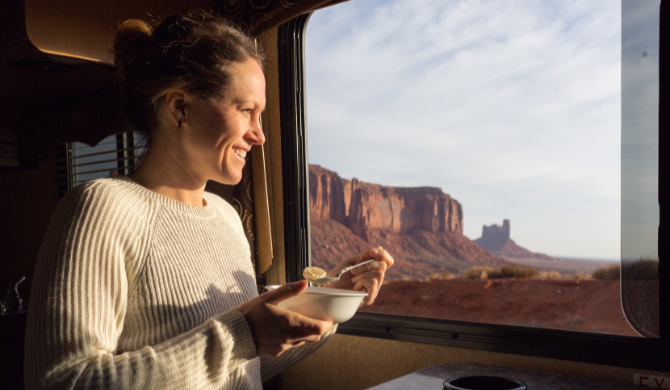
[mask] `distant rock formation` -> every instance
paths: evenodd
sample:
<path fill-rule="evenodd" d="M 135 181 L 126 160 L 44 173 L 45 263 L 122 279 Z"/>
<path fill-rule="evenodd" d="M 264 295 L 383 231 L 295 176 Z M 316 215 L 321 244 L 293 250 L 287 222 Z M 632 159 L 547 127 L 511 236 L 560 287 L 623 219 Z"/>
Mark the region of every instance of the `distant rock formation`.
<path fill-rule="evenodd" d="M 484 225 L 481 238 L 474 240 L 477 245 L 494 255 L 502 257 L 511 261 L 520 260 L 547 260 L 552 261 L 556 259 L 544 254 L 532 252 L 518 245 L 510 237 L 510 221 L 504 218 L 502 227 L 496 224 L 488 226 Z"/>
<path fill-rule="evenodd" d="M 463 235 L 463 212 L 461 204 L 437 187 L 402 188 L 385 186 L 363 182 L 356 179 L 349 180 L 341 178 L 337 173 L 315 165 L 309 165 L 309 176 L 312 264 L 329 269 L 344 259 L 368 249 L 373 245 L 381 245 L 395 257 L 396 265 L 386 274 L 389 279 L 424 279 L 434 272 L 444 272 L 459 273 L 475 264 L 497 267 L 508 263 L 479 247 Z"/>
<path fill-rule="evenodd" d="M 484 225 L 483 228 L 482 237 L 473 241 L 487 251 L 498 251 L 510 241 L 510 221 L 504 218 L 502 227 L 495 224 L 488 226 Z"/>
<path fill-rule="evenodd" d="M 359 234 L 370 228 L 375 228 L 397 233 L 406 233 L 418 230 L 432 232 L 447 232 L 463 234 L 463 214 L 461 204 L 437 187 L 424 187 L 408 188 L 383 186 L 359 181 L 355 178 L 351 180 L 341 179 L 338 174 L 316 165 L 309 166 L 311 221 L 316 222 L 326 220 L 338 221 Z"/>

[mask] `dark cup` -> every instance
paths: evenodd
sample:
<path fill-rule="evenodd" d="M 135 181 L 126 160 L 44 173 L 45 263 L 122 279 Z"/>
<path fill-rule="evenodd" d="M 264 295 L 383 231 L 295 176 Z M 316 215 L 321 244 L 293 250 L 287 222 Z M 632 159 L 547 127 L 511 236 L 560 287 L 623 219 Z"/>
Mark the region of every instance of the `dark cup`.
<path fill-rule="evenodd" d="M 465 376 L 448 379 L 443 383 L 445 389 L 454 390 L 526 390 L 527 386 L 522 382 L 509 378 L 497 376 L 487 376 L 478 375 L 474 376 Z"/>

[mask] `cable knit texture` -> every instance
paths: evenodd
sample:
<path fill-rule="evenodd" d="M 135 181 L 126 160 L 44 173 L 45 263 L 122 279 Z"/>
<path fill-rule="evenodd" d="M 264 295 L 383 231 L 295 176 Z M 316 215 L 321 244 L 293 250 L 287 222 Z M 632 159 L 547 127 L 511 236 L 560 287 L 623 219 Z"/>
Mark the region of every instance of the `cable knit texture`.
<path fill-rule="evenodd" d="M 244 317 L 236 306 L 257 295 L 250 251 L 239 216 L 227 202 L 212 193 L 204 193 L 206 207 L 191 206 L 148 190 L 126 177 L 92 180 L 72 190 L 61 200 L 53 216 L 41 248 L 32 288 L 25 347 L 25 380 L 27 389 L 71 389 L 75 388 L 122 389 L 262 389 L 261 382 L 315 351 L 330 337 L 335 328 L 319 342 L 292 349 L 277 358 L 258 359 L 251 332 Z"/>

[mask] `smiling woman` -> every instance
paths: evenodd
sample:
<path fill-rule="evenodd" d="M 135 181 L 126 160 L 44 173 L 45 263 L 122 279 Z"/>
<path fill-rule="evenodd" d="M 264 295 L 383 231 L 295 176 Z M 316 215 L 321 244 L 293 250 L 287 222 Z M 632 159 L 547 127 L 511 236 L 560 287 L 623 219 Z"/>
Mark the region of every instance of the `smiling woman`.
<path fill-rule="evenodd" d="M 265 80 L 262 67 L 263 56 L 259 54 L 253 40 L 217 16 L 201 11 L 173 15 L 153 27 L 136 19 L 120 24 L 114 48 L 117 66 L 122 76 L 126 114 L 133 127 L 149 136 L 148 149 L 139 168 L 129 175 L 91 180 L 70 190 L 57 206 L 44 239 L 36 267 L 27 326 L 25 378 L 27 389 L 88 387 L 116 389 L 261 388 L 261 382 L 315 351 L 334 333 L 336 327 L 331 320 L 315 320 L 278 307 L 277 303 L 306 291 L 306 282 L 290 283 L 258 297 L 249 244 L 238 215 L 230 204 L 204 189 L 208 180 L 234 185 L 240 181 L 250 147 L 265 142 L 259 119 L 265 105 Z M 365 259 L 376 259 L 341 288 L 363 290 L 374 297 L 392 260 L 385 251 L 365 252 Z M 334 272 L 359 258 L 346 259 Z"/>
<path fill-rule="evenodd" d="M 159 128 L 152 131 L 150 147 L 140 167 L 128 176 L 145 187 L 167 196 L 195 206 L 203 206 L 201 194 L 179 190 L 183 188 L 191 189 L 203 188 L 209 179 L 224 184 L 236 184 L 241 180 L 246 154 L 253 145 L 261 145 L 265 140 L 260 123 L 260 115 L 265 105 L 265 81 L 261 67 L 257 60 L 250 58 L 245 61 L 231 64 L 228 69 L 233 78 L 223 96 L 216 95 L 205 100 L 187 91 L 188 87 L 168 91 L 157 105 Z"/>
<path fill-rule="evenodd" d="M 202 206 L 200 193 L 189 199 L 183 197 L 190 192 L 170 190 L 175 181 L 178 188 L 202 188 L 205 182 L 210 179 L 227 184 L 234 184 L 240 181 L 245 156 L 253 144 L 263 144 L 264 138 L 260 124 L 260 115 L 265 105 L 265 81 L 262 70 L 263 56 L 248 37 L 221 21 L 200 25 L 198 20 L 176 16 L 165 21 L 153 33 L 150 26 L 140 20 L 128 20 L 120 25 L 115 44 L 115 61 L 126 81 L 124 92 L 126 110 L 131 123 L 150 137 L 148 152 L 140 168 L 130 176 L 147 188 L 196 206 Z"/>

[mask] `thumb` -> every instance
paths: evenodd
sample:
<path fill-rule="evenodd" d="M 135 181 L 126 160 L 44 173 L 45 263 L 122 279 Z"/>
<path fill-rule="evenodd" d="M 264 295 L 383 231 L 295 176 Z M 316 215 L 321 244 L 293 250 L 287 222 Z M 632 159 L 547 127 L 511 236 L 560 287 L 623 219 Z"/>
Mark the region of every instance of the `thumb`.
<path fill-rule="evenodd" d="M 296 296 L 300 294 L 306 290 L 308 284 L 306 280 L 302 280 L 292 283 L 288 283 L 275 290 L 266 293 L 266 302 L 275 305 L 282 301 L 291 297 Z"/>

